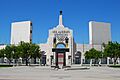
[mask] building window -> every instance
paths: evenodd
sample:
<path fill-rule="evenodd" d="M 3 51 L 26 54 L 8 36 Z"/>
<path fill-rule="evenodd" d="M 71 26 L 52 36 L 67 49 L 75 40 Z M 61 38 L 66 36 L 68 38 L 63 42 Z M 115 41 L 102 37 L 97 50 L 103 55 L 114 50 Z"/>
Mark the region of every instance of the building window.
<path fill-rule="evenodd" d="M 32 33 L 32 30 L 30 30 L 30 33 Z"/>
<path fill-rule="evenodd" d="M 30 26 L 32 26 L 32 22 L 31 21 Z"/>

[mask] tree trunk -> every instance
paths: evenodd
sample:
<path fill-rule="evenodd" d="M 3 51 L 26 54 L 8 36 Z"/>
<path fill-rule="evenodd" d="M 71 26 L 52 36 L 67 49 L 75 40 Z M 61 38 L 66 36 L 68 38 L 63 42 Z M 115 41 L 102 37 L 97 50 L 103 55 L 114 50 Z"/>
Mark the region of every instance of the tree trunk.
<path fill-rule="evenodd" d="M 36 57 L 34 57 L 34 64 L 36 64 Z"/>
<path fill-rule="evenodd" d="M 11 65 L 11 61 L 9 61 L 9 65 Z"/>
<path fill-rule="evenodd" d="M 117 63 L 117 58 L 114 58 L 114 63 L 112 64 L 116 65 Z"/>
<path fill-rule="evenodd" d="M 41 65 L 41 59 L 39 57 L 39 65 Z"/>
<path fill-rule="evenodd" d="M 2 57 L 2 63 L 4 63 L 4 57 Z"/>
<path fill-rule="evenodd" d="M 8 61 L 9 65 L 11 65 L 11 61 L 13 60 L 9 59 L 8 58 L 9 63 Z"/>
<path fill-rule="evenodd" d="M 18 60 L 17 57 L 14 61 L 14 65 L 18 65 Z"/>
<path fill-rule="evenodd" d="M 26 60 L 26 66 L 28 66 L 28 61 L 26 57 L 25 62 Z"/>
<path fill-rule="evenodd" d="M 94 63 L 94 67 L 96 63 L 96 59 L 93 60 L 95 60 Z"/>

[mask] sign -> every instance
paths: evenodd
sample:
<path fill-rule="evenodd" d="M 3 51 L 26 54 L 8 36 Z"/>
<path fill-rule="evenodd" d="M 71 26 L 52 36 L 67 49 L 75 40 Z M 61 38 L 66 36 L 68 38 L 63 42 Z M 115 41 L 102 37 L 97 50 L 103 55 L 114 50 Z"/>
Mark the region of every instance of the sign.
<path fill-rule="evenodd" d="M 69 34 L 54 34 L 57 40 L 60 41 L 64 41 L 65 39 L 68 35 Z"/>
<path fill-rule="evenodd" d="M 65 38 L 68 37 L 68 33 L 70 33 L 70 31 L 66 31 L 65 30 L 61 31 L 53 31 L 54 35 L 58 41 L 62 42 L 65 41 Z"/>
<path fill-rule="evenodd" d="M 66 34 L 70 33 L 70 31 L 66 31 L 64 30 L 62 31 L 51 31 L 54 33 L 61 34 L 68 33 Z"/>

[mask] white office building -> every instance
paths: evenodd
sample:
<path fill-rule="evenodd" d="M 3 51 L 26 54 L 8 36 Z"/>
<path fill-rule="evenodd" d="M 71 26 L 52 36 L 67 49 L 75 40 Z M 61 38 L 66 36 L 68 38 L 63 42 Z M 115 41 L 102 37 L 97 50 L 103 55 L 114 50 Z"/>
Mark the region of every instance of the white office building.
<path fill-rule="evenodd" d="M 97 44 L 97 45 L 105 43 L 106 45 L 110 40 L 111 42 L 111 29 L 110 28 L 111 24 L 109 23 L 100 22 L 90 21 L 89 24 L 89 40 L 90 44 Z"/>
<path fill-rule="evenodd" d="M 11 24 L 11 40 L 10 44 L 17 44 L 15 45 L 19 44 L 20 41 L 29 42 L 33 41 L 32 40 L 32 22 L 30 21 L 24 21 L 20 22 L 15 22 Z"/>

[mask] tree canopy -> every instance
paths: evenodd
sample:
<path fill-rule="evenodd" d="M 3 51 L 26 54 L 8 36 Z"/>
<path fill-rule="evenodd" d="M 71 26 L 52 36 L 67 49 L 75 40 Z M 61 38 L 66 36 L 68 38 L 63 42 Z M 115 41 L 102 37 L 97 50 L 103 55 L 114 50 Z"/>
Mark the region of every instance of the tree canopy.
<path fill-rule="evenodd" d="M 3 49 L 1 49 L 0 52 L 0 58 L 4 57 L 5 50 Z"/>
<path fill-rule="evenodd" d="M 87 52 L 83 55 L 85 55 L 85 59 L 90 59 L 90 66 L 92 63 L 92 59 L 94 59 L 95 60 L 94 65 L 95 65 L 98 60 L 99 63 L 99 59 L 102 58 L 102 54 L 103 56 L 102 51 L 99 51 L 93 48 L 88 51 L 85 51 Z"/>
<path fill-rule="evenodd" d="M 109 57 L 114 59 L 114 63 L 115 65 L 118 57 L 119 59 L 120 55 L 120 44 L 117 42 L 109 42 L 104 48 L 104 57 Z"/>
<path fill-rule="evenodd" d="M 102 57 L 102 52 L 101 51 L 97 51 L 97 50 L 93 48 L 88 51 L 86 51 L 85 56 L 86 59 L 98 59 Z"/>
<path fill-rule="evenodd" d="M 16 45 L 8 45 L 4 48 L 6 49 L 1 49 L 0 52 L 0 57 L 4 57 L 5 56 L 9 61 L 10 64 L 14 58 L 16 60 L 19 59 L 21 57 L 26 63 L 27 66 L 28 64 L 28 60 L 32 58 L 34 58 L 35 59 L 34 62 L 36 63 L 36 58 L 40 58 L 41 57 L 40 48 L 38 45 L 34 44 L 21 41 L 19 44 L 20 45 L 14 46 Z"/>

